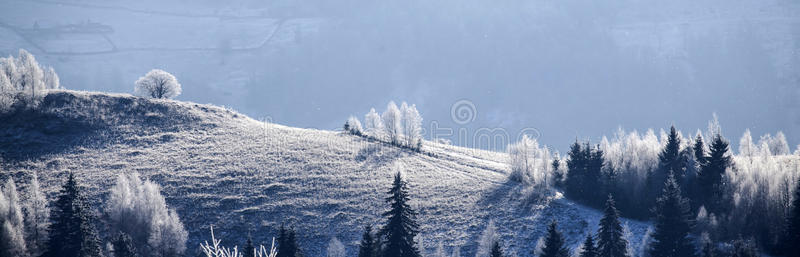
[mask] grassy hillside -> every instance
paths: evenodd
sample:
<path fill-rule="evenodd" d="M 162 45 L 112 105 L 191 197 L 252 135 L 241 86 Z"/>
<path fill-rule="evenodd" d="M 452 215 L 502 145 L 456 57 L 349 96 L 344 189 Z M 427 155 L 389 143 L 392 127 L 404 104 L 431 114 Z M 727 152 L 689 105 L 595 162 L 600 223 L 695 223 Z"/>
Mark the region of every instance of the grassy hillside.
<path fill-rule="evenodd" d="M 448 252 L 458 245 L 465 256 L 473 255 L 476 239 L 491 218 L 495 220 L 507 248 L 521 256 L 528 256 L 551 219 L 556 219 L 574 247 L 587 231 L 595 231 L 599 213 L 566 200 L 557 192 L 544 201 L 529 201 L 519 184 L 507 181 L 506 154 L 443 145 L 426 142 L 424 148 L 429 154 L 419 154 L 338 132 L 294 128 L 260 122 L 221 107 L 168 100 L 148 100 L 126 95 L 68 91 L 56 91 L 48 95 L 38 110 L 0 116 L 0 152 L 2 167 L 1 179 L 13 175 L 23 189 L 31 172 L 37 171 L 51 198 L 64 179 L 66 170 L 75 172 L 81 184 L 88 189 L 91 201 L 98 206 L 98 214 L 102 214 L 102 205 L 117 174 L 137 172 L 161 185 L 168 204 L 176 209 L 190 234 L 189 255 L 195 255 L 198 243 L 207 239 L 209 225 L 214 224 L 226 244 L 241 244 L 250 232 L 256 242 L 268 242 L 281 224 L 294 225 L 299 233 L 301 245 L 307 256 L 321 256 L 329 239 L 335 235 L 346 245 L 349 255 L 355 255 L 363 225 L 383 223 L 379 215 L 388 207 L 383 201 L 395 168 L 402 167 L 411 187 L 412 205 L 417 209 L 427 251 L 432 252 L 439 241 L 444 241 Z M 632 233 L 632 245 L 638 246 L 647 224 L 627 221 Z"/>

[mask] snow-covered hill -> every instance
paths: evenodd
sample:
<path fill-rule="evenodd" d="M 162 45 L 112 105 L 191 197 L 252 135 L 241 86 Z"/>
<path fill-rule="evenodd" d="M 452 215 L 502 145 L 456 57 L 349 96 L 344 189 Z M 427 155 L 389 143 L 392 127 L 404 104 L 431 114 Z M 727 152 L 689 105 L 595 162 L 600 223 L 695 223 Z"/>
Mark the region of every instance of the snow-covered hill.
<path fill-rule="evenodd" d="M 382 224 L 380 214 L 388 207 L 383 201 L 395 169 L 401 167 L 411 186 L 412 204 L 418 211 L 426 252 L 432 252 L 440 240 L 448 251 L 460 246 L 463 256 L 474 254 L 477 239 L 491 218 L 496 222 L 507 250 L 527 257 L 551 219 L 557 219 L 573 248 L 587 231 L 595 231 L 600 213 L 569 201 L 557 193 L 543 201 L 526 201 L 522 186 L 507 180 L 506 154 L 457 147 L 425 142 L 423 155 L 339 132 L 295 128 L 261 122 L 221 107 L 168 100 L 149 100 L 127 95 L 69 91 L 56 91 L 49 94 L 38 111 L 0 117 L 0 153 L 2 166 L 1 179 L 13 175 L 23 189 L 31 172 L 37 172 L 51 197 L 61 185 L 67 171 L 75 172 L 81 184 L 88 189 L 91 201 L 100 208 L 117 174 L 137 172 L 161 185 L 168 204 L 176 209 L 190 234 L 188 255 L 196 255 L 198 243 L 207 239 L 209 225 L 213 224 L 225 243 L 241 245 L 249 232 L 257 242 L 267 243 L 281 224 L 295 226 L 300 236 L 300 243 L 307 256 L 321 256 L 328 241 L 335 235 L 345 244 L 349 255 L 355 255 L 363 226 Z M 632 234 L 631 239 L 634 248 L 638 247 L 647 224 L 626 220 Z"/>

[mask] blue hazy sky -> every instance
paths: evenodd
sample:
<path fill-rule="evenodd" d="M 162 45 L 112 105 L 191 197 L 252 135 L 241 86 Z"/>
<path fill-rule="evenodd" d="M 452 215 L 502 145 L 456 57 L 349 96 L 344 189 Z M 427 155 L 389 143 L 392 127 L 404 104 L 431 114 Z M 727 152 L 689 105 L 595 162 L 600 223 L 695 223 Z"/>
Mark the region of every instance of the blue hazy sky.
<path fill-rule="evenodd" d="M 174 73 L 184 86 L 180 100 L 226 105 L 251 116 L 293 126 L 335 130 L 352 113 L 361 119 L 371 106 L 382 112 L 389 100 L 416 103 L 430 131 L 431 121 L 472 137 L 478 128 L 504 128 L 513 139 L 522 128 L 536 128 L 541 142 L 563 151 L 576 137 L 596 140 L 622 127 L 626 129 L 668 128 L 671 123 L 688 134 L 705 127 L 713 112 L 718 114 L 725 135 L 735 143 L 747 127 L 757 136 L 783 130 L 793 150 L 800 139 L 800 2 L 789 0 L 747 1 L 743 0 L 677 1 L 504 0 L 500 1 L 457 0 L 363 1 L 241 1 L 155 1 L 55 0 L 61 4 L 8 0 L 0 1 L 0 53 L 8 55 L 23 47 L 35 54 L 40 63 L 54 66 L 66 88 L 115 92 L 132 92 L 134 80 L 154 67 Z M 451 105 L 465 99 L 475 106 L 475 118 L 466 124 L 456 124 L 451 117 Z M 63 29 L 70 24 L 87 30 L 80 33 Z M 451 137 L 455 144 L 470 145 L 474 142 Z M 92 30 L 97 27 L 110 28 L 112 32 Z"/>

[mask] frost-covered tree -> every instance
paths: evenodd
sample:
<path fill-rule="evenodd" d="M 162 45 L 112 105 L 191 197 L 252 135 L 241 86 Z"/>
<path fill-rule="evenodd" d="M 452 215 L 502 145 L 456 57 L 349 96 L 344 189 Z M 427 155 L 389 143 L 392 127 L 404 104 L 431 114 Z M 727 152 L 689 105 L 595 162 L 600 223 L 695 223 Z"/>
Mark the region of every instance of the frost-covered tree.
<path fill-rule="evenodd" d="M 214 234 L 214 229 L 211 225 L 211 243 L 205 241 L 200 245 L 200 249 L 202 253 L 207 257 L 242 257 L 242 252 L 238 252 L 237 246 L 230 248 L 225 247 L 221 245 L 222 240 L 216 238 Z M 271 246 L 268 248 L 261 245 L 255 250 L 254 255 L 256 257 L 277 257 L 278 253 L 275 246 L 275 239 L 273 238 Z"/>
<path fill-rule="evenodd" d="M 57 74 L 53 68 L 52 67 L 48 67 L 45 69 L 43 69 L 43 81 L 45 88 L 50 89 L 59 89 L 60 87 L 60 80 Z"/>
<path fill-rule="evenodd" d="M 327 257 L 346 257 L 346 254 L 344 245 L 336 237 L 332 237 L 327 247 Z"/>
<path fill-rule="evenodd" d="M 49 225 L 50 214 L 50 210 L 48 206 L 48 202 L 45 195 L 41 190 L 37 173 L 34 172 L 27 191 L 27 198 L 24 205 L 25 217 L 26 239 L 28 243 L 28 249 L 32 256 L 40 256 L 43 251 L 45 250 L 47 237 L 47 229 Z"/>
<path fill-rule="evenodd" d="M 419 257 L 420 253 L 414 240 L 415 236 L 419 233 L 419 226 L 416 222 L 416 213 L 408 204 L 409 201 L 408 186 L 407 182 L 403 180 L 399 170 L 394 177 L 391 189 L 388 192 L 389 196 L 385 199 L 391 206 L 390 210 L 383 213 L 384 218 L 386 218 L 386 223 L 380 232 L 385 241 L 383 243 L 383 257 Z"/>
<path fill-rule="evenodd" d="M 73 174 L 69 172 L 67 181 L 63 186 L 56 200 L 53 204 L 51 215 L 51 223 L 48 229 L 49 236 L 47 246 L 47 251 L 42 255 L 46 257 L 101 257 L 100 240 L 94 227 L 95 217 L 91 212 L 91 208 L 76 181 Z"/>
<path fill-rule="evenodd" d="M 171 99 L 181 94 L 181 85 L 173 75 L 165 71 L 158 69 L 153 69 L 144 76 L 139 78 L 135 83 L 135 93 L 140 96 L 152 98 L 160 98 Z"/>
<path fill-rule="evenodd" d="M 758 152 L 757 148 L 758 147 L 754 145 L 750 130 L 746 129 L 744 133 L 739 142 L 739 155 L 745 157 L 752 158 Z"/>
<path fill-rule="evenodd" d="M 433 255 L 433 257 L 449 257 L 446 252 L 442 241 L 441 240 L 438 244 L 436 249 Z M 360 254 L 359 257 L 361 257 Z"/>
<path fill-rule="evenodd" d="M 548 227 L 547 233 L 544 242 L 544 246 L 541 250 L 539 257 L 569 257 L 569 250 L 566 245 L 565 240 L 561 233 L 557 229 L 557 224 L 555 220 L 553 220 Z"/>
<path fill-rule="evenodd" d="M 0 256 L 28 256 L 24 234 L 24 222 L 22 209 L 16 186 L 13 179 L 9 178 L 3 186 L 0 192 Z"/>
<path fill-rule="evenodd" d="M 6 112 L 10 110 L 15 101 L 16 90 L 12 85 L 10 80 L 6 74 L 0 70 L 0 113 Z M 0 63 L 0 67 L 4 64 Z"/>
<path fill-rule="evenodd" d="M 19 74 L 19 88 L 23 90 L 27 96 L 26 100 L 29 105 L 34 105 L 45 95 L 45 84 L 43 81 L 44 73 L 38 62 L 36 61 L 34 56 L 24 49 L 20 49 L 18 58 L 17 59 L 17 67 Z"/>
<path fill-rule="evenodd" d="M 39 64 L 31 53 L 21 48 L 17 57 L 10 56 L 6 58 L 0 58 L 0 71 L 6 78 L 0 78 L 0 111 L 8 111 L 15 102 L 20 101 L 25 107 L 36 107 L 46 94 L 48 89 L 55 89 L 60 88 L 58 77 L 52 68 L 45 69 Z"/>
<path fill-rule="evenodd" d="M 527 135 L 523 135 L 519 141 L 513 144 L 509 144 L 507 148 L 509 156 L 509 166 L 511 167 L 510 180 L 521 182 L 530 185 L 541 185 L 547 189 L 550 185 L 549 180 L 553 180 L 552 168 L 550 160 L 551 155 L 547 146 L 540 147 L 536 139 L 529 138 Z"/>
<path fill-rule="evenodd" d="M 662 195 L 658 199 L 655 209 L 655 230 L 652 236 L 652 241 L 649 247 L 649 256 L 654 257 L 685 257 L 694 256 L 695 250 L 694 246 L 690 237 L 691 227 L 690 214 L 688 200 L 682 197 L 680 188 L 673 174 L 670 173 L 664 186 Z"/>
<path fill-rule="evenodd" d="M 380 115 L 376 112 L 374 108 L 371 108 L 369 112 L 365 115 L 364 120 L 364 124 L 365 132 L 370 135 L 375 136 L 383 132 L 384 128 L 383 122 Z"/>
<path fill-rule="evenodd" d="M 122 174 L 119 175 L 116 183 L 110 190 L 105 210 L 107 214 L 109 227 L 112 232 L 124 232 L 132 238 L 136 248 L 141 256 L 177 256 L 184 252 L 188 235 L 176 212 L 168 207 L 164 198 L 161 194 L 158 185 L 149 181 L 142 181 L 136 173 L 126 175 Z"/>
<path fill-rule="evenodd" d="M 421 144 L 422 140 L 422 118 L 415 105 L 409 105 L 404 102 L 401 104 L 402 120 L 402 129 L 404 133 L 405 137 L 405 143 L 407 147 L 415 148 Z"/>
<path fill-rule="evenodd" d="M 493 244 L 499 240 L 499 235 L 497 229 L 493 220 L 490 220 L 486 227 L 479 238 L 478 245 L 476 252 L 476 257 L 489 257 L 492 250 Z"/>
<path fill-rule="evenodd" d="M 603 217 L 601 218 L 598 230 L 598 241 L 597 245 L 599 254 L 600 257 L 625 257 L 629 256 L 627 250 L 628 242 L 625 240 L 623 228 L 619 220 L 619 212 L 617 211 L 613 197 L 609 194 L 605 207 Z"/>
<path fill-rule="evenodd" d="M 773 137 L 769 134 L 763 135 L 759 141 L 759 145 L 766 146 L 771 154 L 776 155 L 787 155 L 791 153 L 785 135 L 780 131 Z"/>
<path fill-rule="evenodd" d="M 462 257 L 461 253 L 460 248 L 459 246 L 455 246 L 451 254 L 451 257 Z"/>
<path fill-rule="evenodd" d="M 400 144 L 400 138 L 403 134 L 402 119 L 402 114 L 396 104 L 392 101 L 390 101 L 382 115 L 382 120 L 384 127 L 385 133 L 389 140 L 393 144 Z"/>
<path fill-rule="evenodd" d="M 363 131 L 362 126 L 360 122 L 356 117 L 352 116 L 350 116 L 347 120 L 344 125 L 344 131 L 351 134 L 356 135 L 362 135 Z"/>

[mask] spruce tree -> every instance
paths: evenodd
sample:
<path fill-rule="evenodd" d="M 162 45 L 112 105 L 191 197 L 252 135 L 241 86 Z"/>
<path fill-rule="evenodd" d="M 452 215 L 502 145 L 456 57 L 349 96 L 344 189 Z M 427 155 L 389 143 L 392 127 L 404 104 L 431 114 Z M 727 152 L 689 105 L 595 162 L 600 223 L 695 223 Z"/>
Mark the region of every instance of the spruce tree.
<path fill-rule="evenodd" d="M 118 232 L 117 235 L 112 242 L 113 250 L 114 257 L 138 257 L 135 246 L 133 244 L 131 237 L 123 232 Z"/>
<path fill-rule="evenodd" d="M 491 250 L 490 257 L 503 257 L 504 255 L 499 241 L 494 241 L 493 245 Z"/>
<path fill-rule="evenodd" d="M 585 149 L 588 160 L 586 171 L 585 186 L 586 184 L 588 190 L 585 193 L 584 198 L 593 206 L 601 207 L 603 200 L 603 193 L 597 193 L 604 190 L 602 183 L 604 162 L 604 152 L 601 150 L 599 145 L 590 148 L 588 142 Z"/>
<path fill-rule="evenodd" d="M 562 170 L 560 170 L 560 166 L 561 164 L 558 156 L 555 156 L 557 157 L 553 160 L 551 165 L 554 173 L 554 179 L 553 177 L 554 182 L 554 186 L 559 187 L 559 188 L 563 187 L 564 177 L 564 175 Z"/>
<path fill-rule="evenodd" d="M 627 246 L 628 243 L 625 239 L 623 233 L 623 229 L 619 220 L 619 212 L 617 211 L 613 197 L 609 194 L 606 204 L 603 217 L 601 218 L 598 231 L 598 252 L 600 257 L 628 257 Z"/>
<path fill-rule="evenodd" d="M 48 230 L 49 234 L 48 245 L 48 250 L 42 255 L 48 257 L 92 257 L 101 256 L 100 242 L 93 223 L 95 218 L 91 213 L 91 209 L 75 180 L 73 174 L 69 173 L 67 182 L 63 186 L 51 212 L 51 224 Z"/>
<path fill-rule="evenodd" d="M 784 252 L 787 256 L 793 253 L 800 253 L 800 181 L 798 181 L 794 192 L 794 196 L 791 204 L 791 208 L 788 214 L 786 222 L 784 234 L 782 240 L 782 247 Z"/>
<path fill-rule="evenodd" d="M 568 172 L 567 177 L 565 180 L 565 191 L 568 196 L 575 199 L 580 199 L 583 195 L 585 186 L 584 184 L 586 169 L 586 162 L 584 152 L 577 139 L 570 147 L 568 154 L 567 164 Z"/>
<path fill-rule="evenodd" d="M 255 257 L 255 250 L 256 250 L 253 244 L 252 239 L 249 235 L 248 238 L 243 249 L 243 254 L 242 252 L 243 257 Z"/>
<path fill-rule="evenodd" d="M 695 140 L 693 147 L 693 152 L 695 159 L 695 160 L 700 167 L 698 167 L 698 170 L 705 164 L 707 157 L 705 152 L 703 139 L 702 135 L 698 133 Z"/>
<path fill-rule="evenodd" d="M 565 245 L 565 240 L 561 233 L 557 229 L 557 223 L 554 219 L 550 224 L 548 228 L 547 234 L 545 238 L 544 246 L 541 251 L 542 251 L 540 257 L 569 257 L 569 251 Z"/>
<path fill-rule="evenodd" d="M 302 253 L 299 248 L 296 239 L 296 234 L 294 228 L 287 229 L 282 225 L 279 230 L 279 235 L 277 239 L 278 242 L 277 255 L 276 257 L 301 257 Z"/>
<path fill-rule="evenodd" d="M 680 148 L 681 140 L 674 126 L 672 126 L 669 133 L 667 143 L 659 154 L 658 157 L 659 162 L 658 167 L 648 178 L 649 189 L 648 198 L 649 204 L 654 203 L 656 199 L 663 190 L 668 174 L 673 173 L 679 181 L 684 177 L 686 168 L 685 165 L 685 159 Z"/>
<path fill-rule="evenodd" d="M 593 236 L 591 234 L 587 234 L 587 236 L 582 245 L 582 250 L 579 256 L 580 257 L 596 257 L 599 255 L 598 250 L 595 245 Z"/>
<path fill-rule="evenodd" d="M 376 249 L 376 242 L 373 237 L 372 230 L 371 226 L 367 225 L 365 227 L 361 242 L 360 241 L 358 257 L 376 257 L 377 250 Z"/>
<path fill-rule="evenodd" d="M 419 257 L 420 253 L 415 244 L 414 238 L 419 231 L 418 225 L 415 220 L 416 212 L 410 208 L 408 204 L 409 198 L 407 191 L 407 183 L 403 181 L 399 172 L 394 177 L 392 188 L 388 192 L 389 196 L 384 200 L 391 205 L 391 209 L 382 215 L 388 220 L 385 226 L 381 229 L 380 233 L 385 240 L 383 243 L 383 257 Z"/>
<path fill-rule="evenodd" d="M 706 208 L 713 213 L 720 213 L 724 206 L 720 204 L 724 197 L 724 190 L 723 177 L 726 170 L 731 164 L 732 160 L 729 154 L 729 144 L 721 135 L 717 134 L 714 137 L 710 146 L 709 154 L 706 158 L 702 165 L 698 176 L 698 180 L 701 191 L 701 199 Z"/>
<path fill-rule="evenodd" d="M 652 236 L 652 242 L 648 247 L 650 257 L 687 257 L 694 256 L 695 249 L 691 239 L 689 238 L 691 230 L 690 215 L 688 201 L 681 196 L 681 191 L 675 179 L 674 174 L 670 173 L 665 183 L 662 195 L 658 199 L 655 209 L 655 230 Z"/>

